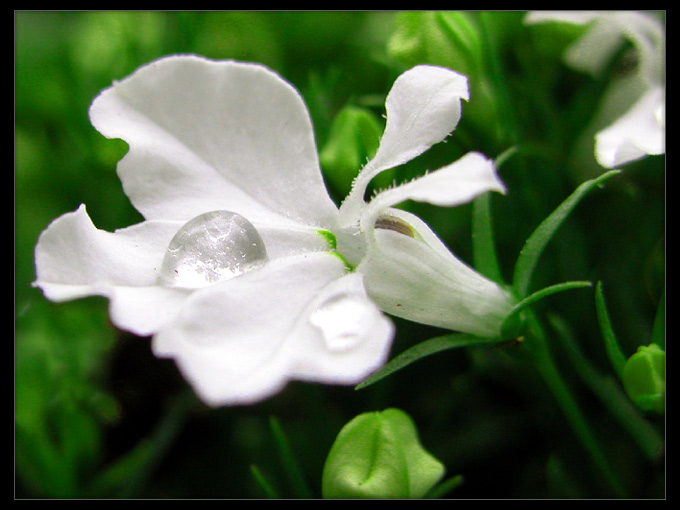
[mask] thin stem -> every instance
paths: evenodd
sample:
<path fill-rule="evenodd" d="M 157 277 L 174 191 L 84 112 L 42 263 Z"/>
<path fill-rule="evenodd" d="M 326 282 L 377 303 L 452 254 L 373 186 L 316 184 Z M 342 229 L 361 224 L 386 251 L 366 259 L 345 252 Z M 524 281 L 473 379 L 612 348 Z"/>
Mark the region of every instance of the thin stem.
<path fill-rule="evenodd" d="M 529 332 L 529 339 L 528 344 L 534 357 L 535 365 L 565 415 L 578 439 L 587 451 L 595 465 L 614 494 L 618 497 L 622 498 L 627 496 L 626 491 L 615 475 L 588 423 L 573 395 L 558 370 L 548 348 L 546 337 L 539 323 L 533 314 L 529 314 L 528 318 Z"/>

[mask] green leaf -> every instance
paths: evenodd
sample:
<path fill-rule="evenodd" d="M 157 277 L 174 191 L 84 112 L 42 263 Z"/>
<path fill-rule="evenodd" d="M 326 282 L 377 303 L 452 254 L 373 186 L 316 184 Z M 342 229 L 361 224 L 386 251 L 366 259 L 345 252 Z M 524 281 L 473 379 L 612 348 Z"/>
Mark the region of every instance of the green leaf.
<path fill-rule="evenodd" d="M 501 337 L 508 338 L 516 335 L 511 331 L 517 323 L 519 314 L 529 306 L 553 294 L 567 290 L 589 287 L 593 284 L 588 281 L 575 281 L 573 282 L 567 282 L 550 286 L 540 290 L 532 294 L 518 303 L 513 309 L 503 323 L 501 327 Z"/>
<path fill-rule="evenodd" d="M 312 494 L 302 473 L 299 467 L 289 443 L 279 422 L 275 417 L 270 417 L 269 421 L 271 429 L 275 439 L 283 467 L 288 477 L 295 497 L 299 499 L 310 499 Z"/>
<path fill-rule="evenodd" d="M 603 174 L 597 178 L 583 183 L 549 216 L 545 219 L 529 237 L 519 255 L 515 268 L 513 280 L 513 287 L 518 297 L 522 298 L 527 295 L 530 280 L 539 259 L 548 243 L 571 212 L 584 196 L 611 177 L 619 174 L 620 170 L 613 170 Z"/>
<path fill-rule="evenodd" d="M 460 333 L 455 333 L 430 339 L 420 343 L 408 349 L 393 359 L 354 388 L 357 389 L 362 389 L 374 383 L 416 361 L 429 355 L 449 349 L 479 345 L 497 343 L 498 339 L 491 339 Z"/>
<path fill-rule="evenodd" d="M 485 193 L 473 201 L 472 232 L 473 254 L 473 262 L 475 269 L 488 278 L 502 285 L 503 280 L 494 240 L 493 223 L 491 211 L 491 193 Z M 497 170 L 511 157 L 518 151 L 517 147 L 513 146 L 505 151 L 496 158 L 495 165 Z"/>
<path fill-rule="evenodd" d="M 454 490 L 464 483 L 464 479 L 463 475 L 456 475 L 438 484 L 434 487 L 426 494 L 425 499 L 437 499 L 442 497 L 446 495 L 450 492 Z"/>
<path fill-rule="evenodd" d="M 281 499 L 278 493 L 271 483 L 267 480 L 256 465 L 251 465 L 250 470 L 253 477 L 258 485 L 263 491 L 269 499 Z"/>
<path fill-rule="evenodd" d="M 567 355 L 579 376 L 592 392 L 604 404 L 611 414 L 631 436 L 648 459 L 653 462 L 658 460 L 663 448 L 663 439 L 655 429 L 653 425 L 645 419 L 624 392 L 620 384 L 613 377 L 601 374 L 580 350 L 571 331 L 566 323 L 557 317 L 552 316 L 548 318 L 552 326 L 557 332 L 559 337 L 562 341 Z"/>
<path fill-rule="evenodd" d="M 606 306 L 604 299 L 601 282 L 597 282 L 595 299 L 597 315 L 607 354 L 614 369 L 620 378 L 627 359 L 620 347 L 616 338 Z"/>
<path fill-rule="evenodd" d="M 472 232 L 473 256 L 473 262 L 475 269 L 483 275 L 499 284 L 502 283 L 502 276 L 497 256 L 493 234 L 493 229 L 491 211 L 491 197 L 490 193 L 485 193 L 473 201 Z"/>

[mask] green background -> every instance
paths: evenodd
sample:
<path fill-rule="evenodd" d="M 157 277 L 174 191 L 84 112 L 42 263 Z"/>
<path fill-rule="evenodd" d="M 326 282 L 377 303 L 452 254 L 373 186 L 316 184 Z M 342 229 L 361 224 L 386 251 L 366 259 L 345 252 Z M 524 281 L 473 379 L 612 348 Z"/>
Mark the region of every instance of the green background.
<path fill-rule="evenodd" d="M 21 498 L 258 498 L 266 496 L 249 469 L 254 464 L 285 498 L 299 496 L 281 459 L 270 417 L 278 419 L 314 497 L 319 497 L 323 462 L 339 429 L 358 413 L 398 406 L 413 417 L 425 447 L 447 467 L 447 475 L 463 474 L 466 482 L 449 496 L 468 498 L 600 497 L 610 495 L 589 469 L 585 455 L 537 376 L 507 348 L 449 351 L 427 358 L 364 390 L 293 383 L 277 396 L 256 406 L 210 410 L 198 402 L 171 362 L 152 357 L 149 339 L 132 337 L 110 326 L 104 299 L 90 298 L 63 304 L 49 303 L 31 284 L 35 277 L 33 251 L 39 235 L 53 219 L 85 203 L 96 227 L 110 231 L 142 220 L 122 191 L 114 166 L 127 150 L 122 140 L 106 140 L 88 122 L 88 105 L 101 90 L 151 60 L 173 53 L 194 53 L 213 58 L 260 62 L 275 70 L 301 90 L 313 118 L 319 149 L 332 145 L 332 122 L 347 104 L 362 109 L 381 127 L 385 95 L 400 72 L 417 63 L 443 64 L 471 76 L 471 100 L 454 135 L 421 157 L 388 176 L 401 181 L 454 160 L 472 149 L 494 158 L 518 142 L 531 149 L 511 158 L 500 173 L 510 193 L 492 198 L 499 256 L 506 279 L 528 234 L 586 177 L 593 177 L 603 170 L 573 164 L 578 137 L 592 117 L 608 78 L 596 80 L 565 68 L 559 57 L 578 31 L 527 30 L 519 12 L 495 13 L 482 18 L 488 39 L 482 42 L 490 70 L 476 74 L 478 61 L 452 42 L 435 13 L 357 12 L 100 12 L 15 12 L 15 496 Z M 627 166 L 625 172 L 580 204 L 547 251 L 534 277 L 535 288 L 569 280 L 602 281 L 615 330 L 627 356 L 647 342 L 665 281 L 665 158 L 649 157 Z M 569 363 L 558 339 L 555 354 L 615 468 L 633 497 L 652 498 L 664 495 L 663 460 L 645 458 L 625 430 L 619 427 Z M 587 358 L 599 372 L 612 376 L 603 347 L 591 291 L 576 290 L 551 298 L 543 311 L 566 323 Z M 409 203 L 463 260 L 470 261 L 470 206 L 448 209 Z M 334 157 L 329 148 L 322 163 L 332 196 L 340 201 L 359 168 L 346 162 L 363 161 L 375 144 L 359 139 L 353 153 Z M 393 355 L 443 331 L 398 320 Z M 664 417 L 644 417 L 661 435 Z"/>

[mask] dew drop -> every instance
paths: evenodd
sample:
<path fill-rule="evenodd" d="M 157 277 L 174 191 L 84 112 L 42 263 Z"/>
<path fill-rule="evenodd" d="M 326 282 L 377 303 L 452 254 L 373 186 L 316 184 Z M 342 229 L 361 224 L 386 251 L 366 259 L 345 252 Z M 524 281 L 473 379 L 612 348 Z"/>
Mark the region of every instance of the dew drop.
<path fill-rule="evenodd" d="M 172 239 L 165 254 L 159 273 L 159 282 L 164 285 L 191 288 L 198 288 L 231 278 L 260 267 L 269 259 L 263 240 L 253 225 L 241 215 L 227 211 L 214 211 L 199 215 L 182 226 Z"/>
<path fill-rule="evenodd" d="M 373 322 L 375 318 L 371 310 L 365 306 L 365 302 L 357 296 L 346 294 L 342 294 L 330 298 L 319 306 L 311 315 L 309 320 L 315 326 L 321 330 L 325 342 L 328 349 L 334 352 L 342 352 L 350 349 L 362 342 L 367 322 Z"/>

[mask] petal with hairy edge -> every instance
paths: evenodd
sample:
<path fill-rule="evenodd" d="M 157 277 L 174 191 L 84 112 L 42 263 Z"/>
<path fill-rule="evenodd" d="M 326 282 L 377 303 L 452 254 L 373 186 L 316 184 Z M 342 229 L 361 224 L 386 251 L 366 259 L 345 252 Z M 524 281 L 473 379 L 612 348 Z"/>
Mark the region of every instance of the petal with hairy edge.
<path fill-rule="evenodd" d="M 118 171 L 126 193 L 136 208 L 148 219 L 187 220 L 209 210 L 229 210 L 245 216 L 252 222 L 285 223 L 291 220 L 317 226 L 327 226 L 336 213 L 336 209 L 326 191 L 320 170 L 311 122 L 302 98 L 294 88 L 273 72 L 262 66 L 228 61 L 212 61 L 198 56 L 171 56 L 152 62 L 101 93 L 90 107 L 90 117 L 94 126 L 106 137 L 124 139 L 131 146 L 128 154 L 119 162 Z M 305 207 L 300 207 L 300 196 L 305 196 Z"/>
<path fill-rule="evenodd" d="M 361 171 L 353 183 L 353 188 L 341 207 L 341 222 L 346 225 L 358 217 L 364 205 L 363 199 L 366 188 L 371 179 L 384 170 L 398 166 L 411 160 L 448 136 L 456 126 L 461 116 L 461 99 L 469 100 L 468 82 L 466 77 L 449 69 L 428 65 L 419 65 L 405 72 L 398 77 L 388 95 L 386 101 L 386 126 L 377 152 L 374 157 Z"/>
<path fill-rule="evenodd" d="M 505 193 L 505 187 L 496 173 L 494 162 L 480 153 L 470 152 L 455 162 L 435 171 L 396 187 L 385 190 L 377 194 L 371 201 L 362 220 L 362 227 L 367 228 L 383 210 L 410 199 L 420 202 L 430 203 L 434 205 L 451 207 L 467 203 L 483 193 L 490 191 Z"/>
<path fill-rule="evenodd" d="M 344 262 L 329 253 L 315 253 L 275 260 L 258 270 L 195 292 L 187 301 L 178 317 L 154 336 L 153 349 L 157 356 L 174 358 L 185 377 L 204 401 L 211 405 L 250 404 L 266 398 L 280 391 L 288 381 L 294 378 L 324 382 L 348 383 L 347 363 L 352 362 L 361 365 L 352 367 L 351 382 L 358 382 L 360 378 L 384 360 L 382 349 L 367 348 L 373 355 L 372 359 L 351 355 L 351 349 L 366 349 L 360 341 L 343 354 L 321 348 L 322 329 L 306 324 L 323 297 L 342 294 L 337 282 L 328 290 L 323 289 L 336 280 L 342 283 L 345 272 Z M 391 328 L 387 331 L 372 319 L 360 324 L 369 334 L 376 331 L 390 338 L 379 339 L 382 343 L 391 340 Z M 314 345 L 314 360 L 308 351 L 310 344 Z M 375 308 L 367 299 L 363 306 Z M 346 316 L 347 321 L 357 321 L 354 316 Z"/>

